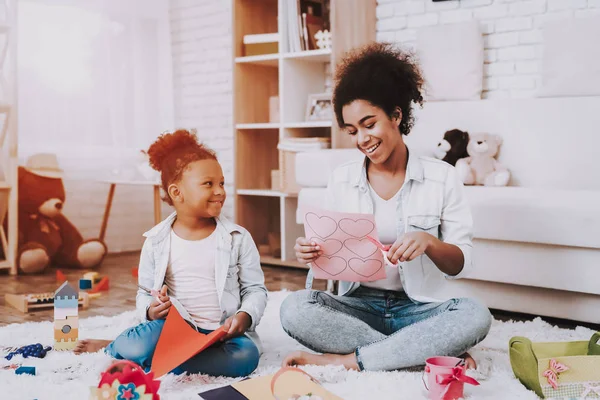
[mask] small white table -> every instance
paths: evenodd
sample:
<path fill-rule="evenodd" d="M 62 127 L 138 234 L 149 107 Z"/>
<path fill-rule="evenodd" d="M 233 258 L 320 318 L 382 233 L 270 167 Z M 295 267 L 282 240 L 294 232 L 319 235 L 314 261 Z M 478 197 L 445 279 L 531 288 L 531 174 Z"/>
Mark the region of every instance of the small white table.
<path fill-rule="evenodd" d="M 99 238 L 103 242 L 105 235 L 115 190 L 116 185 L 129 185 L 146 186 L 151 185 L 153 186 L 154 204 L 154 222 L 156 226 L 162 219 L 161 214 L 160 182 L 146 181 L 137 181 L 115 180 L 101 180 L 99 182 L 108 183 L 110 186 L 102 222 Z"/>

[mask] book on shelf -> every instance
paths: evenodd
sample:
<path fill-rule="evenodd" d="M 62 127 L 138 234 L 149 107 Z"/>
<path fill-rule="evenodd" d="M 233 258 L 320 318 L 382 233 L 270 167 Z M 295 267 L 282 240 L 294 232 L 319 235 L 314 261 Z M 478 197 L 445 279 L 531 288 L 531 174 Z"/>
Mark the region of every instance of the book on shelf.
<path fill-rule="evenodd" d="M 282 14 L 287 24 L 287 29 L 284 35 L 282 35 L 283 47 L 290 52 L 297 52 L 318 49 L 314 35 L 320 30 L 329 29 L 329 0 L 287 0 L 283 2 Z"/>

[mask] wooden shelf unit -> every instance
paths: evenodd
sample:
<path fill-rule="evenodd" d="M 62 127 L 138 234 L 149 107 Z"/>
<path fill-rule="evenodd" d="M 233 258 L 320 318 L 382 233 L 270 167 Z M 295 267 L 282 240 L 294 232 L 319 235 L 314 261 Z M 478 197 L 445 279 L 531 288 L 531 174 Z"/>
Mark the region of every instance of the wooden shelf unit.
<path fill-rule="evenodd" d="M 234 125 L 235 201 L 234 218 L 237 223 L 248 229 L 257 245 L 268 244 L 270 233 L 278 235 L 280 239 L 281 257 L 262 255 L 261 262 L 265 264 L 299 268 L 307 268 L 295 261 L 294 246 L 296 238 L 304 234 L 303 227 L 296 223 L 297 195 L 271 189 L 271 170 L 280 169 L 277 145 L 280 140 L 287 138 L 310 137 L 329 137 L 333 148 L 348 147 L 350 143 L 340 133 L 333 118 L 327 121 L 306 121 L 305 117 L 308 95 L 326 92 L 326 64 L 334 65 L 347 50 L 375 40 L 376 24 L 376 0 L 330 0 L 330 22 L 333 41 L 332 48 L 297 52 L 290 52 L 286 43 L 281 40 L 288 37 L 282 33 L 288 30 L 286 19 L 281 11 L 284 2 L 289 6 L 296 4 L 296 0 L 232 0 L 233 30 L 233 107 Z M 248 56 L 244 55 L 243 38 L 245 34 L 279 33 L 278 53 Z M 279 96 L 279 122 L 269 122 L 269 100 L 271 96 Z"/>

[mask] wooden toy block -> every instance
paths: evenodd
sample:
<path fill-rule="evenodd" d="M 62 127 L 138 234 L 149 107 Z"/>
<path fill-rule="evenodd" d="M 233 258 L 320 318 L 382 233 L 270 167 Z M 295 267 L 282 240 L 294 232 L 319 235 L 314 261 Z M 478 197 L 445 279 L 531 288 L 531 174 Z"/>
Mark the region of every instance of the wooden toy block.
<path fill-rule="evenodd" d="M 54 306 L 54 293 L 39 293 L 35 294 L 5 294 L 5 302 L 23 313 L 27 313 L 34 310 L 41 309 L 50 308 Z M 78 305 L 84 309 L 89 308 L 89 295 L 82 291 L 79 295 Z"/>
<path fill-rule="evenodd" d="M 54 346 L 53 345 L 54 350 L 59 351 L 73 350 L 77 344 L 77 340 L 68 340 L 66 341 L 55 341 Z"/>
<path fill-rule="evenodd" d="M 78 316 L 68 316 L 64 319 L 58 319 L 55 315 L 55 319 L 54 328 L 56 330 L 61 330 L 65 324 L 71 327 L 71 329 L 78 329 L 79 326 L 78 321 Z"/>
<path fill-rule="evenodd" d="M 72 318 L 78 316 L 78 309 L 76 308 L 54 308 L 54 319 L 57 320 L 65 320 L 70 317 Z"/>
<path fill-rule="evenodd" d="M 57 270 L 56 273 L 56 279 L 57 283 L 61 284 L 68 280 L 65 274 L 59 270 Z"/>
<path fill-rule="evenodd" d="M 109 289 L 109 281 L 108 277 L 103 277 L 98 284 L 97 284 L 92 288 L 94 289 L 89 290 L 89 293 L 97 293 L 101 291 L 108 291 Z"/>
<path fill-rule="evenodd" d="M 54 295 L 54 308 L 76 308 L 78 303 L 78 291 L 70 285 L 68 281 L 62 284 L 56 291 Z"/>
<path fill-rule="evenodd" d="M 72 340 L 77 341 L 78 337 L 78 328 L 72 328 L 67 324 L 66 324 L 60 328 L 62 329 L 54 329 L 54 337 L 55 343 L 57 342 L 68 341 Z"/>
<path fill-rule="evenodd" d="M 138 277 L 138 267 L 136 266 L 131 269 L 132 276 L 136 278 Z"/>
<path fill-rule="evenodd" d="M 91 281 L 92 283 L 92 285 L 96 285 L 97 283 L 101 281 L 102 277 L 100 276 L 98 272 L 88 272 L 83 275 L 83 279 L 86 279 Z"/>
<path fill-rule="evenodd" d="M 26 374 L 32 375 L 36 375 L 36 371 L 35 367 L 26 366 L 22 366 L 18 368 L 17 368 L 15 372 L 17 375 Z"/>
<path fill-rule="evenodd" d="M 81 290 L 92 289 L 92 280 L 88 279 L 80 279 L 79 282 L 79 289 Z"/>

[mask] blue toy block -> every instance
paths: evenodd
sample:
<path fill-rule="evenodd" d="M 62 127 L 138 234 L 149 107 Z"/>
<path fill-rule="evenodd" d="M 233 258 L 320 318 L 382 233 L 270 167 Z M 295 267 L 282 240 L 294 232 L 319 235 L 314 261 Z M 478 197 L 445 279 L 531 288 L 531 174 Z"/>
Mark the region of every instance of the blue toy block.
<path fill-rule="evenodd" d="M 15 372 L 19 375 L 23 374 L 36 375 L 36 371 L 35 367 L 22 366 L 18 368 L 17 368 Z"/>
<path fill-rule="evenodd" d="M 76 308 L 77 310 L 79 302 L 77 298 L 62 299 L 56 298 L 55 297 L 54 303 L 54 307 L 57 308 Z"/>
<path fill-rule="evenodd" d="M 80 279 L 79 282 L 79 288 L 80 290 L 91 289 L 92 287 L 92 281 L 89 279 Z"/>

